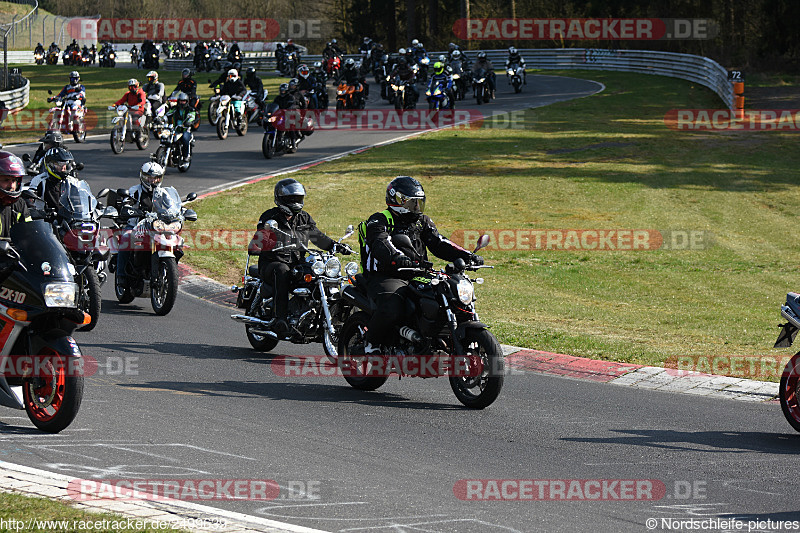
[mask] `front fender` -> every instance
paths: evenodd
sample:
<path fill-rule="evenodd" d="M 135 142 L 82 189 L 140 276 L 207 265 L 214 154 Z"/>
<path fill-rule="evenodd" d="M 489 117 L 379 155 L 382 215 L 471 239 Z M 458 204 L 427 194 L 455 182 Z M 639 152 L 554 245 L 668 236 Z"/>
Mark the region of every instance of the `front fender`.
<path fill-rule="evenodd" d="M 479 321 L 466 321 L 459 324 L 456 329 L 455 332 L 457 340 L 462 341 L 465 337 L 467 329 L 488 329 L 489 326 Z"/>

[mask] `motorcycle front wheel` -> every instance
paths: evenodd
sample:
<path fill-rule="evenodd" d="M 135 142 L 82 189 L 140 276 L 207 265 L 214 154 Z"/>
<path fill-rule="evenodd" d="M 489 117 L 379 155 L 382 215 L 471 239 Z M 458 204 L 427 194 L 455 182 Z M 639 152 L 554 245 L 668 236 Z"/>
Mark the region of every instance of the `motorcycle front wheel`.
<path fill-rule="evenodd" d="M 269 159 L 273 158 L 275 154 L 275 150 L 272 137 L 266 131 L 265 133 L 262 140 L 262 152 L 265 158 Z"/>
<path fill-rule="evenodd" d="M 176 258 L 168 257 L 158 259 L 156 271 L 151 274 L 151 303 L 154 311 L 158 316 L 163 316 L 169 313 L 173 307 L 177 297 L 178 281 L 178 272 Z"/>
<path fill-rule="evenodd" d="M 136 136 L 135 139 L 136 144 L 139 150 L 145 150 L 149 144 L 149 129 L 145 124 L 141 129 Z"/>
<path fill-rule="evenodd" d="M 76 124 L 77 130 L 73 132 L 73 138 L 76 143 L 84 143 L 86 139 L 85 123 L 83 119 L 79 119 Z"/>
<path fill-rule="evenodd" d="M 91 316 L 91 323 L 78 328 L 79 331 L 90 331 L 96 326 L 101 310 L 101 293 L 100 284 L 97 272 L 92 266 L 88 266 L 80 276 L 79 283 L 78 308 Z"/>
<path fill-rule="evenodd" d="M 800 351 L 787 362 L 782 375 L 779 388 L 779 395 L 781 407 L 784 415 L 788 422 L 796 431 L 800 432 L 800 359 Z"/>
<path fill-rule="evenodd" d="M 217 133 L 219 139 L 224 140 L 227 138 L 228 132 L 228 122 L 227 111 L 223 111 L 220 115 L 218 121 L 216 125 L 216 129 Z"/>
<path fill-rule="evenodd" d="M 218 101 L 214 101 L 209 103 L 207 112 L 208 120 L 211 125 L 216 125 L 215 117 L 217 119 L 217 113 Z"/>
<path fill-rule="evenodd" d="M 68 371 L 73 365 L 69 365 L 66 357 L 49 348 L 45 348 L 37 355 L 52 358 L 47 364 L 50 368 L 45 377 L 35 377 L 24 380 L 23 385 L 23 401 L 27 415 L 33 424 L 42 431 L 49 433 L 57 433 L 69 426 L 76 416 L 82 400 L 84 387 L 84 379 L 82 375 L 73 376 L 67 375 Z"/>
<path fill-rule="evenodd" d="M 122 153 L 124 149 L 124 139 L 121 134 L 121 130 L 115 127 L 110 134 L 110 143 L 113 153 L 118 154 Z"/>
<path fill-rule="evenodd" d="M 475 376 L 469 375 L 474 372 L 461 372 L 466 376 L 451 376 L 449 380 L 453 391 L 459 401 L 467 407 L 475 409 L 483 409 L 494 402 L 502 389 L 504 378 L 504 357 L 500 344 L 491 332 L 485 329 L 468 329 L 462 343 L 465 349 L 466 354 L 459 354 L 470 357 L 465 365 L 461 365 L 461 368 L 472 369 L 471 361 L 480 358 L 480 374 Z"/>
<path fill-rule="evenodd" d="M 383 385 L 387 381 L 388 376 L 368 376 L 373 367 L 368 357 L 363 355 L 365 341 L 364 337 L 370 317 L 366 312 L 360 311 L 351 315 L 343 324 L 339 336 L 339 357 L 338 364 L 344 374 L 345 380 L 354 388 L 365 391 L 374 391 Z"/>

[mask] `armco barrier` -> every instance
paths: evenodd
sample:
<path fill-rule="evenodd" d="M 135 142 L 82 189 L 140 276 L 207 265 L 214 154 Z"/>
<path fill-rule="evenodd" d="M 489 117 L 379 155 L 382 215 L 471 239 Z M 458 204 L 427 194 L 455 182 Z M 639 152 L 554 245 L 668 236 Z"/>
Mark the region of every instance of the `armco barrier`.
<path fill-rule="evenodd" d="M 716 93 L 730 110 L 734 108 L 734 98 L 732 84 L 728 81 L 726 69 L 711 59 L 697 55 L 640 50 L 622 50 L 569 48 L 567 49 L 535 49 L 519 50 L 529 69 L 559 70 L 580 69 L 633 72 L 665 76 L 683 79 L 707 87 Z M 242 63 L 244 67 L 254 66 L 257 70 L 270 71 L 276 68 L 273 54 L 248 54 Z M 497 69 L 504 66 L 508 50 L 502 50 L 484 50 Z M 192 67 L 192 60 L 177 60 L 167 59 L 165 63 L 166 70 L 180 70 L 187 67 Z M 303 61 L 310 64 L 323 59 L 318 54 L 301 57 Z M 430 52 L 432 62 L 445 52 Z M 468 58 L 474 61 L 477 51 L 466 51 Z M 357 58 L 361 56 L 352 55 L 347 57 Z"/>
<path fill-rule="evenodd" d="M 27 79 L 17 75 L 18 76 L 10 76 L 13 85 L 22 85 L 17 88 L 9 91 L 0 92 L 0 99 L 5 105 L 8 111 L 12 112 L 26 107 L 29 102 L 29 97 L 30 81 Z"/>

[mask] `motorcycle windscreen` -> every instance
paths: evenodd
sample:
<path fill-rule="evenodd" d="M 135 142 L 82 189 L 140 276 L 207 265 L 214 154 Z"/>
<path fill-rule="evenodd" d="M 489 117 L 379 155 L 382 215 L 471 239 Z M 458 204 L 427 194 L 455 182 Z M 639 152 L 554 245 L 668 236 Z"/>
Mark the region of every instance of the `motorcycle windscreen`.
<path fill-rule="evenodd" d="M 157 187 L 153 193 L 153 211 L 157 214 L 160 219 L 170 222 L 180 219 L 182 203 L 178 194 L 174 187 Z"/>
<path fill-rule="evenodd" d="M 67 179 L 62 186 L 62 192 L 60 197 L 58 215 L 67 220 L 74 221 L 87 222 L 93 220 L 93 215 L 97 206 L 97 200 L 93 195 L 88 184 L 82 180 Z"/>
<path fill-rule="evenodd" d="M 40 276 L 49 281 L 74 281 L 69 269 L 69 259 L 65 250 L 53 232 L 51 225 L 42 219 L 29 222 L 15 224 L 10 231 L 10 237 L 14 247 L 21 257 L 21 262 L 27 269 L 29 275 Z"/>

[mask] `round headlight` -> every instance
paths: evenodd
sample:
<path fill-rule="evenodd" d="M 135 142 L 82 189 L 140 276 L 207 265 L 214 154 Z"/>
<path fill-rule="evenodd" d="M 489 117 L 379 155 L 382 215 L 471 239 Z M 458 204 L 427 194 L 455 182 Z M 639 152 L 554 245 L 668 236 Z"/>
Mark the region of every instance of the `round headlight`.
<path fill-rule="evenodd" d="M 345 266 L 345 272 L 346 272 L 348 276 L 354 276 L 358 273 L 359 267 L 358 263 L 351 261 Z"/>
<path fill-rule="evenodd" d="M 341 270 L 341 264 L 339 260 L 335 257 L 328 260 L 325 265 L 325 272 L 326 276 L 331 277 L 336 277 L 340 276 Z"/>
<path fill-rule="evenodd" d="M 158 232 L 162 232 L 166 231 L 167 226 L 166 223 L 161 220 L 154 220 L 152 224 L 153 229 Z"/>
<path fill-rule="evenodd" d="M 470 304 L 473 299 L 474 289 L 472 284 L 469 280 L 463 279 L 458 282 L 457 287 L 458 296 L 460 301 L 465 304 Z"/>
<path fill-rule="evenodd" d="M 312 265 L 312 272 L 316 275 L 322 275 L 325 271 L 325 266 L 323 262 L 319 260 L 316 260 Z"/>

